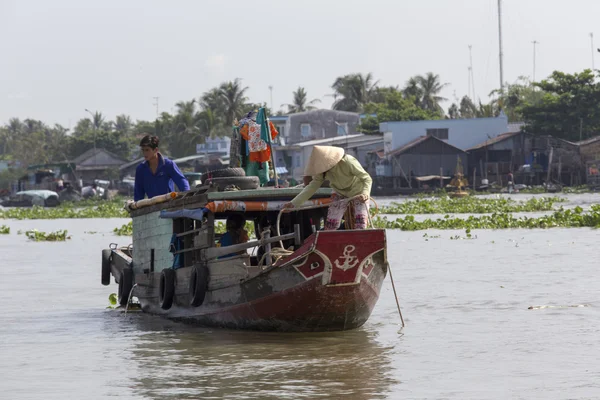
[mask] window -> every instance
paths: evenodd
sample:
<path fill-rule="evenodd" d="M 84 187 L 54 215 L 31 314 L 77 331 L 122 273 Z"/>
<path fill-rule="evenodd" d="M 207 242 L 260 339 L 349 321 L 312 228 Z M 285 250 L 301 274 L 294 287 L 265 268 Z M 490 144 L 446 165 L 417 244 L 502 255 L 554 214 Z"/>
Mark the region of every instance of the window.
<path fill-rule="evenodd" d="M 348 128 L 347 130 L 348 124 L 346 123 L 337 123 L 337 135 L 340 136 L 346 136 L 348 133 Z"/>
<path fill-rule="evenodd" d="M 283 125 L 280 125 L 276 126 L 278 133 L 279 131 L 279 136 L 285 136 L 285 126 Z"/>
<path fill-rule="evenodd" d="M 299 154 L 297 154 L 295 158 L 296 158 L 296 168 L 300 168 L 301 166 L 301 155 Z"/>
<path fill-rule="evenodd" d="M 305 138 L 307 138 L 311 136 L 311 128 L 310 124 L 301 124 L 301 136 Z"/>
<path fill-rule="evenodd" d="M 426 132 L 427 136 L 433 136 L 439 139 L 444 140 L 448 140 L 449 137 L 448 128 L 440 128 L 436 129 L 427 129 Z"/>

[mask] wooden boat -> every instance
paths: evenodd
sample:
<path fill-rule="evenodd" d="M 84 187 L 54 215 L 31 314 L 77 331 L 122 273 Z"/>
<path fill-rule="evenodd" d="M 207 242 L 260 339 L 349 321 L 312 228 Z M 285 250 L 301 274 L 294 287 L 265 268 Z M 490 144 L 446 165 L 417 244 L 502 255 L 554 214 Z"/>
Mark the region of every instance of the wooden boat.
<path fill-rule="evenodd" d="M 386 233 L 381 229 L 322 231 L 331 197 L 331 189 L 320 189 L 305 206 L 310 208 L 280 214 L 281 207 L 301 191 L 297 188 L 285 189 L 267 188 L 225 192 L 214 191 L 212 187 L 201 187 L 182 194 L 146 200 L 147 205 L 130 211 L 133 221 L 133 244 L 124 248 L 114 244 L 102 252 L 102 284 L 109 284 L 111 274 L 119 285 L 119 303 L 125 306 L 131 297 L 137 298 L 143 311 L 174 320 L 224 328 L 278 331 L 336 331 L 357 328 L 367 321 L 378 299 L 383 280 L 387 274 Z M 220 222 L 235 213 L 242 213 L 246 220 L 254 222 L 256 239 L 245 243 L 224 247 L 218 246 Z M 248 249 L 254 249 L 257 255 L 250 255 Z M 231 257 L 223 257 L 237 252 L 242 252 Z"/>

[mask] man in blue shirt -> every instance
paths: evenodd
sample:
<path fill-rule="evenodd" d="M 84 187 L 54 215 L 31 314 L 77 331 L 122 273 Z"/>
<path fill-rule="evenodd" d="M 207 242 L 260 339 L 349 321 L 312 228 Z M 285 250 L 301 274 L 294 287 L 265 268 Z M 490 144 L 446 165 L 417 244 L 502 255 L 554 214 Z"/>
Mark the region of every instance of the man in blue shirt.
<path fill-rule="evenodd" d="M 147 135 L 141 140 L 140 145 L 145 161 L 137 167 L 136 171 L 134 191 L 134 201 L 142 200 L 146 196 L 150 198 L 160 195 L 167 194 L 174 190 L 174 182 L 181 191 L 188 191 L 190 188 L 187 180 L 174 162 L 171 160 L 162 156 L 158 149 L 159 141 L 158 137 Z"/>

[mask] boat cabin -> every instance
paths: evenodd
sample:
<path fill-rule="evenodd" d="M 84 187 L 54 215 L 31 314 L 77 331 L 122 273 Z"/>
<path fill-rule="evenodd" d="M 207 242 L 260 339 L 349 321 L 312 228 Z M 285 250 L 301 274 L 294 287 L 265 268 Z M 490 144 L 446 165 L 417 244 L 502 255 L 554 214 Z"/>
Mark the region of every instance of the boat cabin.
<path fill-rule="evenodd" d="M 327 213 L 327 208 L 331 195 L 331 189 L 320 189 L 309 202 L 315 208 L 280 214 L 281 207 L 298 194 L 302 189 L 266 189 L 220 192 L 200 189 L 186 192 L 181 198 L 149 206 L 132 211 L 133 225 L 133 243 L 134 273 L 160 272 L 164 268 L 184 268 L 205 261 L 207 257 L 232 263 L 236 258 L 243 258 L 247 266 L 260 267 L 269 266 L 276 261 L 270 253 L 278 254 L 274 249 L 283 247 L 287 250 L 295 250 L 313 233 L 323 229 Z M 227 220 L 235 216 L 243 218 L 250 241 L 245 244 L 241 243 L 231 246 L 222 246 L 221 239 L 226 231 Z M 260 239 L 267 240 L 286 234 L 284 239 L 260 245 Z M 202 250 L 214 249 L 208 253 Z M 252 251 L 247 252 L 244 247 Z"/>

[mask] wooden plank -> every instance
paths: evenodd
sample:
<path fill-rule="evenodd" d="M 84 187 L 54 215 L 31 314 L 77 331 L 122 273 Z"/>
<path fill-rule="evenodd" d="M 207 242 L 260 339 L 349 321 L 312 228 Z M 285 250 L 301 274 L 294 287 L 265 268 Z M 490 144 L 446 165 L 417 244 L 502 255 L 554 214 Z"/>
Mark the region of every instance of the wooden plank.
<path fill-rule="evenodd" d="M 254 190 L 245 190 L 225 192 L 213 192 L 208 194 L 208 201 L 221 200 L 237 200 L 263 198 L 293 198 L 303 190 L 302 188 L 270 188 L 262 188 Z M 319 188 L 312 197 L 314 198 L 325 197 L 329 197 L 334 191 L 330 188 Z"/>
<path fill-rule="evenodd" d="M 197 195 L 183 197 L 178 199 L 163 203 L 154 205 L 147 207 L 135 210 L 130 213 L 131 217 L 135 218 L 135 217 L 148 214 L 154 212 L 176 208 L 188 208 L 188 209 L 204 207 L 207 203 L 207 193 L 195 194 Z"/>

